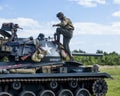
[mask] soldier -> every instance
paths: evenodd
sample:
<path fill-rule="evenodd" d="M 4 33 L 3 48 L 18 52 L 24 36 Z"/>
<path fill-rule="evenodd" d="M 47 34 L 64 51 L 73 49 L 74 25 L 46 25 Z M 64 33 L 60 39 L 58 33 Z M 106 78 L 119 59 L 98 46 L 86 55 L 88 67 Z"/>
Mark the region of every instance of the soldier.
<path fill-rule="evenodd" d="M 63 36 L 63 45 L 65 49 L 66 53 L 67 52 L 71 62 L 72 60 L 73 62 L 73 57 L 70 50 L 69 45 L 71 39 L 73 35 L 74 26 L 73 25 L 70 19 L 65 17 L 63 13 L 61 12 L 57 13 L 56 15 L 61 22 L 57 24 L 54 24 L 53 27 L 57 26 L 58 28 L 56 30 L 57 42 L 61 41 L 60 40 L 60 34 L 64 35 Z"/>

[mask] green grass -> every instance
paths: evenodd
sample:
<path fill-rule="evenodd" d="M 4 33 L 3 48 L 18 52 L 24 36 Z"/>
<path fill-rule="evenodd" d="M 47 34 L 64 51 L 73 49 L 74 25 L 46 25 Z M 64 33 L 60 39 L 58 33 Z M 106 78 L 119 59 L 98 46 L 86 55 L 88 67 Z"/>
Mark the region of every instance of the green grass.
<path fill-rule="evenodd" d="M 103 72 L 109 73 L 113 78 L 114 79 L 106 79 L 108 86 L 108 91 L 106 96 L 120 96 L 120 67 L 119 66 L 115 66 L 111 67 L 107 66 L 109 67 L 104 67 L 106 68 L 103 67 L 99 69 Z"/>

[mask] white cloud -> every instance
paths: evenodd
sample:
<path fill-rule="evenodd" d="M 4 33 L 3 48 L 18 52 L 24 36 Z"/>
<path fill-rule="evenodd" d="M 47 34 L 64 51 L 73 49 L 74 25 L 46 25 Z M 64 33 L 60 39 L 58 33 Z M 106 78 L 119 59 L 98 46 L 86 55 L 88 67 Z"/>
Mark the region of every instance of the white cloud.
<path fill-rule="evenodd" d="M 118 23 L 120 25 L 120 22 L 116 22 L 112 24 L 108 25 L 103 24 L 91 23 L 86 22 L 85 24 L 85 22 L 81 23 L 77 22 L 79 23 L 74 23 L 76 29 L 75 32 L 76 30 L 75 35 L 82 34 L 86 34 L 101 35 L 112 35 L 119 34 L 120 36 L 120 26 L 118 26 Z"/>
<path fill-rule="evenodd" d="M 114 4 L 120 4 L 120 0 L 113 0 Z"/>
<path fill-rule="evenodd" d="M 120 27 L 120 22 L 115 22 L 111 25 L 114 27 Z"/>
<path fill-rule="evenodd" d="M 71 1 L 77 2 L 79 5 L 86 7 L 95 7 L 99 4 L 105 4 L 106 2 L 106 0 L 68 0 Z"/>
<path fill-rule="evenodd" d="M 113 13 L 112 16 L 119 17 L 120 17 L 120 11 L 117 11 Z"/>

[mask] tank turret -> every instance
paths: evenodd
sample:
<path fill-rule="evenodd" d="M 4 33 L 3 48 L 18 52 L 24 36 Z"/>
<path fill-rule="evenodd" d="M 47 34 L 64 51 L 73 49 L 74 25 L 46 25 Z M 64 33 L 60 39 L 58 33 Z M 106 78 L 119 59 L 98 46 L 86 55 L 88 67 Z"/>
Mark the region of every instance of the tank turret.
<path fill-rule="evenodd" d="M 26 38 L 19 38 L 17 35 L 17 29 L 23 29 L 18 26 L 18 24 L 10 23 L 3 23 L 1 28 L 0 31 L 1 36 L 0 41 L 0 58 L 6 57 L 8 60 L 5 62 L 0 62 L 0 96 L 92 96 L 90 95 L 99 96 L 104 96 L 107 92 L 107 84 L 104 78 L 111 78 L 110 74 L 99 72 L 99 68 L 96 64 L 92 67 L 88 67 L 84 66 L 80 63 L 75 61 L 65 61 L 67 55 L 62 44 L 55 41 L 54 38 L 48 37 L 46 38 L 44 34 L 42 33 L 38 34 L 37 38 L 30 37 Z M 80 53 L 73 53 L 73 55 L 78 56 L 102 56 L 102 54 L 92 54 L 88 53 L 86 54 Z"/>

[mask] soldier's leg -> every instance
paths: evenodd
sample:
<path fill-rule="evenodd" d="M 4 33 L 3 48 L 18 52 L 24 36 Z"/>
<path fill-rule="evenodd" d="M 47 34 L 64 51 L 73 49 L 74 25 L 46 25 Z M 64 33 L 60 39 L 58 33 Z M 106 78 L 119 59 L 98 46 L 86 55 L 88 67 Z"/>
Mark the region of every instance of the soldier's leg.
<path fill-rule="evenodd" d="M 57 31 L 58 33 L 59 31 L 59 35 L 62 34 L 63 36 L 63 45 L 65 49 L 65 50 L 68 54 L 71 60 L 72 58 L 73 60 L 73 57 L 70 50 L 69 45 L 71 39 L 73 34 L 73 31 L 70 31 L 62 28 L 58 28 Z"/>
<path fill-rule="evenodd" d="M 71 38 L 63 37 L 63 45 L 65 49 L 65 50 L 67 53 L 69 57 L 71 57 L 71 53 L 69 45 Z"/>
<path fill-rule="evenodd" d="M 63 45 L 70 59 L 70 61 L 74 61 L 74 58 L 71 53 L 69 45 L 71 38 L 63 37 Z"/>
<path fill-rule="evenodd" d="M 57 36 L 55 37 L 57 41 L 61 41 L 60 40 L 61 28 L 57 28 L 56 31 L 55 35 Z"/>
<path fill-rule="evenodd" d="M 72 38 L 72 36 L 73 32 L 66 29 L 61 28 L 57 28 L 56 33 L 59 40 L 60 38 L 60 34 L 61 34 L 66 37 L 68 38 Z"/>

